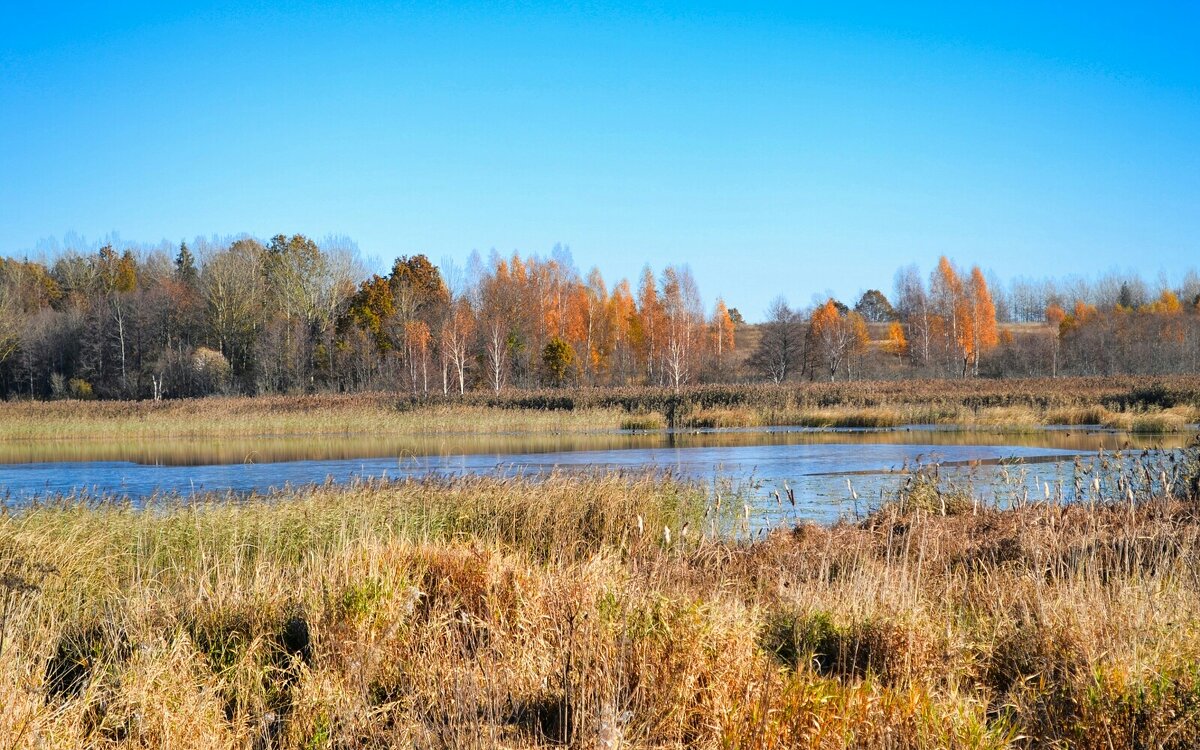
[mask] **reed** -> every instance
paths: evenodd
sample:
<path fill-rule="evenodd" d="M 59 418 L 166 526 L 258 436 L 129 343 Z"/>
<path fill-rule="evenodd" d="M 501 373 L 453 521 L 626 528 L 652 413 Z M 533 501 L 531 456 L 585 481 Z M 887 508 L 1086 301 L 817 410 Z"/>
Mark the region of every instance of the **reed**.
<path fill-rule="evenodd" d="M 1166 486 L 1147 468 L 1116 461 L 1097 462 L 1095 492 L 1076 504 L 1025 498 L 1002 507 L 940 482 L 936 468 L 922 467 L 892 499 L 861 520 L 780 528 L 764 535 L 759 519 L 741 517 L 741 497 L 720 496 L 666 477 L 613 475 L 457 479 L 298 488 L 267 498 L 210 497 L 191 505 L 164 497 L 145 509 L 66 497 L 0 516 L 0 739 L 4 747 L 429 747 L 824 748 L 1193 747 L 1200 739 L 1199 520 L 1195 455 L 1178 455 Z M 733 539 L 734 523 L 748 523 L 756 541 Z"/>
<path fill-rule="evenodd" d="M 1192 428 L 1200 418 L 1200 376 L 1171 376 L 1148 382 L 1142 378 L 1074 378 L 1019 380 L 951 380 L 689 386 L 678 391 L 649 387 L 571 389 L 420 397 L 394 393 L 213 398 L 159 402 L 13 402 L 0 404 L 0 440 L 72 438 L 131 438 L 345 434 L 386 434 L 393 435 L 584 432 L 596 430 L 775 426 L 856 427 L 885 428 L 911 424 L 1020 429 L 1050 424 L 1095 424 L 1120 429 L 1174 430 Z"/>
<path fill-rule="evenodd" d="M 614 408 L 589 408 L 577 410 L 547 410 L 494 407 L 469 403 L 433 402 L 417 406 L 387 394 L 364 394 L 345 396 L 329 394 L 312 396 L 284 396 L 193 399 L 157 402 L 15 402 L 0 404 L 0 440 L 61 439 L 131 439 L 216 436 L 253 437 L 344 434 L 409 435 L 579 432 L 618 429 L 625 414 Z"/>
<path fill-rule="evenodd" d="M 631 414 L 621 419 L 620 424 L 620 429 L 634 431 L 651 431 L 664 429 L 666 426 L 665 421 L 661 415 L 654 413 L 639 413 L 635 414 Z"/>

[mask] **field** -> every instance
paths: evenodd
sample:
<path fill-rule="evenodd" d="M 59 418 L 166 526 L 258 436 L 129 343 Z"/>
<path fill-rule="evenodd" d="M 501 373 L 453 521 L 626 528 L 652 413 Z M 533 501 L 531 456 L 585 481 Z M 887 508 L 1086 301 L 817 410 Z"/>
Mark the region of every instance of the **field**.
<path fill-rule="evenodd" d="M 51 502 L 0 519 L 0 747 L 345 748 L 381 747 L 818 748 L 1194 747 L 1200 740 L 1200 470 L 1195 453 L 1180 456 L 1160 478 L 1151 466 L 1111 467 L 1084 505 L 1062 506 L 1052 499 L 999 510 L 921 471 L 891 500 L 861 520 L 767 530 L 731 496 L 718 503 L 699 488 L 651 475 L 557 476 L 541 482 L 484 478 L 317 487 L 245 500 L 211 497 L 188 507 L 163 499 L 148 511 L 100 503 Z"/>
<path fill-rule="evenodd" d="M 1200 376 L 1146 378 L 1074 378 L 1014 380 L 952 380 L 692 386 L 677 391 L 648 388 L 573 389 L 469 394 L 465 397 L 417 396 L 396 393 L 212 398 L 155 402 L 53 401 L 0 403 L 0 439 L 131 438 L 329 434 L 462 434 L 576 432 L 603 430 L 797 425 L 815 427 L 891 427 L 907 424 L 934 424 L 1018 431 L 1040 426 L 1086 424 L 1155 434 L 1183 430 L 1200 420 Z"/>

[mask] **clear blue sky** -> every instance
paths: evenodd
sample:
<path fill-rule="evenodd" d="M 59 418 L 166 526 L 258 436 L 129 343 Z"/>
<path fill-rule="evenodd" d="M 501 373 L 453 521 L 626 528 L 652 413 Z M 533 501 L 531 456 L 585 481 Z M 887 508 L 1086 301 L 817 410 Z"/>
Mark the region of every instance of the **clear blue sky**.
<path fill-rule="evenodd" d="M 95 2 L 83 4 L 6 3 L 0 13 L 0 254 L 19 254 L 68 231 L 153 242 L 213 234 L 294 232 L 350 235 L 365 255 L 383 259 L 420 252 L 463 260 L 472 249 L 548 253 L 556 241 L 569 244 L 580 266 L 598 265 L 607 277 L 634 276 L 644 263 L 689 262 L 709 302 L 719 293 L 755 320 L 778 292 L 801 304 L 827 290 L 848 299 L 872 285 L 890 290 L 894 268 L 915 261 L 928 271 L 940 253 L 1011 276 L 1135 268 L 1151 279 L 1200 257 L 1200 6 L 1120 3 L 873 4 L 762 5 L 689 3 L 676 5 L 362 4 L 354 10 L 318 3 L 213 4 Z"/>

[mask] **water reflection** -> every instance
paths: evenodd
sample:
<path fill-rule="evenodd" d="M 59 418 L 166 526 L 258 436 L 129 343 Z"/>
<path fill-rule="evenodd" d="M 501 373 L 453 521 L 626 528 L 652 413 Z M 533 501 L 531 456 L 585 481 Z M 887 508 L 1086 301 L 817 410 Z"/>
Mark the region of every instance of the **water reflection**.
<path fill-rule="evenodd" d="M 923 463 L 940 462 L 948 479 L 971 479 L 984 496 L 1055 489 L 1060 495 L 1069 495 L 1078 456 L 1092 462 L 1098 451 L 1182 447 L 1189 436 L 1149 437 L 1086 429 L 1055 429 L 1021 433 L 913 428 L 887 431 L 779 429 L 636 434 L 628 433 L 407 437 L 334 436 L 113 443 L 95 441 L 0 444 L 0 487 L 11 506 L 39 497 L 60 494 L 116 495 L 136 500 L 167 492 L 186 496 L 205 491 L 266 492 L 288 486 L 372 478 L 475 473 L 534 474 L 550 471 L 661 471 L 722 486 L 726 492 L 738 493 L 769 519 L 790 517 L 823 520 L 865 509 L 898 485 L 901 468 Z M 786 486 L 794 490 L 798 507 L 783 506 L 775 492 L 786 498 Z"/>
<path fill-rule="evenodd" d="M 240 438 L 181 438 L 142 440 L 49 440 L 0 442 L 0 464 L 67 462 L 125 462 L 156 466 L 201 466 L 262 463 L 485 454 L 495 456 L 637 449 L 856 444 L 959 446 L 969 445 L 1034 447 L 1069 452 L 1161 447 L 1174 448 L 1185 446 L 1189 436 L 1180 434 L 1162 436 L 1134 435 L 1092 428 L 1050 429 L 1020 432 L 986 431 L 915 427 L 892 430 L 850 430 L 778 428 L 639 433 L 625 432 L 406 436 L 388 435 L 322 435 Z"/>

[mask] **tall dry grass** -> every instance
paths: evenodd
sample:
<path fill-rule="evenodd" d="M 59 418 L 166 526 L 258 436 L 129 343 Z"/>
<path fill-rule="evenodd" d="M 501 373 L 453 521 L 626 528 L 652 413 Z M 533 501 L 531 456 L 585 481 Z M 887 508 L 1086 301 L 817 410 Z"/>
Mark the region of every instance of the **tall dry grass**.
<path fill-rule="evenodd" d="M 349 396 L 326 394 L 305 396 L 220 397 L 152 402 L 87 401 L 21 402 L 0 403 L 0 440 L 63 439 L 135 439 L 173 437 L 325 435 L 340 434 L 410 435 L 578 432 L 619 429 L 625 413 L 613 407 L 572 410 L 544 410 L 437 401 L 415 406 L 393 394 L 361 394 Z"/>
<path fill-rule="evenodd" d="M 666 478 L 614 476 L 446 480 L 300 489 L 283 496 L 134 508 L 72 500 L 12 512 L 0 519 L 0 746 L 9 747 L 586 747 L 817 748 L 1192 747 L 1200 740 L 1200 512 L 1195 457 L 1179 456 L 1168 489 L 1118 462 L 1085 503 L 1030 502 L 1004 510 L 940 485 L 935 472 L 917 471 L 894 499 L 862 520 L 782 529 L 749 543 L 719 532 L 744 521 L 739 497 L 716 496 Z"/>
<path fill-rule="evenodd" d="M 419 397 L 394 393 L 216 398 L 159 402 L 16 402 L 0 404 L 0 439 L 123 438 L 337 434 L 537 433 L 593 430 L 776 426 L 780 425 L 885 428 L 911 424 L 933 424 L 1020 430 L 1051 424 L 1091 424 L 1118 429 L 1156 433 L 1185 430 L 1200 421 L 1200 377 L 1175 375 L 1148 383 L 1143 378 L 1074 378 L 1018 380 L 950 380 L 690 386 L 677 391 L 658 388 L 591 388 Z"/>

